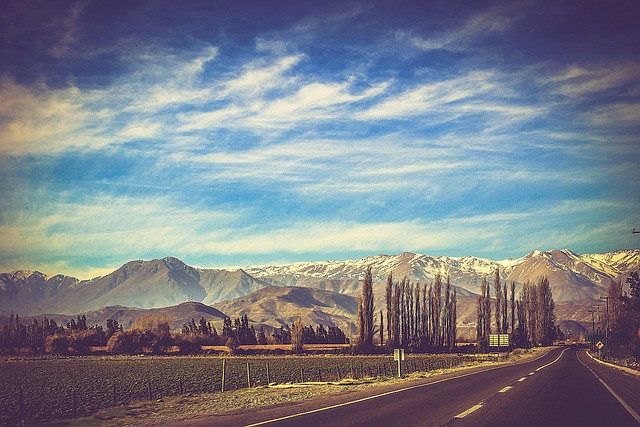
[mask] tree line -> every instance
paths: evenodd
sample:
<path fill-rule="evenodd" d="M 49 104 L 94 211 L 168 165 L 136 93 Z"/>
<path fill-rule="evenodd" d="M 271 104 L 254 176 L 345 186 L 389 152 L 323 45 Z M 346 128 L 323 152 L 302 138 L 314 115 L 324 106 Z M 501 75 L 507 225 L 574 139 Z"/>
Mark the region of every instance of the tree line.
<path fill-rule="evenodd" d="M 36 318 L 26 323 L 16 314 L 11 313 L 7 321 L 2 325 L 0 337 L 0 354 L 7 355 L 19 353 L 26 347 L 31 354 L 92 354 L 92 347 L 104 347 L 109 354 L 138 354 L 142 353 L 163 354 L 172 351 L 187 354 L 200 352 L 203 345 L 217 346 L 225 345 L 234 350 L 241 345 L 292 344 L 291 329 L 285 324 L 274 330 L 268 337 L 262 325 L 257 331 L 250 323 L 247 314 L 233 320 L 228 317 L 224 319 L 220 334 L 213 325 L 203 317 L 197 322 L 193 318 L 183 326 L 179 333 L 171 333 L 170 328 L 170 319 L 165 316 L 151 315 L 140 316 L 129 329 L 125 330 L 116 320 L 108 319 L 105 328 L 101 325 L 88 326 L 86 316 L 80 315 L 63 325 L 49 319 L 45 316 L 40 320 Z M 349 343 L 343 331 L 337 326 L 309 325 L 300 328 L 305 343 L 315 343 L 342 344 Z"/>
<path fill-rule="evenodd" d="M 604 319 L 605 323 L 604 328 L 609 328 L 608 345 L 610 355 L 615 358 L 633 358 L 637 361 L 640 361 L 640 274 L 637 272 L 631 272 L 624 283 L 628 286 L 629 292 L 623 291 L 623 284 L 621 279 L 612 280 L 608 288 L 607 298 L 609 320 Z M 606 339 L 606 332 L 604 337 L 600 337 L 601 340 Z"/>
<path fill-rule="evenodd" d="M 436 274 L 434 282 L 430 284 L 413 283 L 406 276 L 400 281 L 395 281 L 392 273 L 388 274 L 385 290 L 386 322 L 381 309 L 379 313 L 379 327 L 376 323 L 373 289 L 373 277 L 370 266 L 366 271 L 359 300 L 358 319 L 359 345 L 363 351 L 374 349 L 374 335 L 379 332 L 379 342 L 388 349 L 401 348 L 417 351 L 451 351 L 456 346 L 457 292 L 451 285 L 449 275 L 444 280 L 440 274 Z"/>
<path fill-rule="evenodd" d="M 17 353 L 23 348 L 28 348 L 32 354 L 55 353 L 67 353 L 67 348 L 72 348 L 74 352 L 81 354 L 88 354 L 90 346 L 97 346 L 106 345 L 107 341 L 118 331 L 122 331 L 122 327 L 116 320 L 108 319 L 105 326 L 99 325 L 88 326 L 86 316 L 80 315 L 64 324 L 59 324 L 53 319 L 49 319 L 45 316 L 40 320 L 35 318 L 28 322 L 23 322 L 19 315 L 12 312 L 7 321 L 2 326 L 2 332 L 0 336 L 0 352 L 4 355 Z"/>
<path fill-rule="evenodd" d="M 516 297 L 516 281 L 511 281 L 508 292 L 507 283 L 501 283 L 499 268 L 496 269 L 493 277 L 494 297 L 495 304 L 492 308 L 490 293 L 490 285 L 485 277 L 482 282 L 479 295 L 476 300 L 476 329 L 478 346 L 483 351 L 487 351 L 489 344 L 489 335 L 493 332 L 497 334 L 511 334 L 512 346 L 528 348 L 539 345 L 551 345 L 558 335 L 559 331 L 555 323 L 555 306 L 548 278 L 544 276 L 540 277 L 537 283 L 533 284 L 528 281 L 524 284 L 517 300 Z M 492 329 L 494 323 L 496 328 Z"/>

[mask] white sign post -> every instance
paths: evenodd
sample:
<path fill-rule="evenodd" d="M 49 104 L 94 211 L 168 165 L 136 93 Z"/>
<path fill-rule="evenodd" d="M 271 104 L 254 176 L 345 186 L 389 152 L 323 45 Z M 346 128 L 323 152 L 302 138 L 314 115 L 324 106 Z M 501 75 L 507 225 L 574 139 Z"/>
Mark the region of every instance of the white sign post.
<path fill-rule="evenodd" d="M 401 377 L 401 361 L 405 361 L 405 356 L 404 349 L 394 349 L 394 360 L 398 362 L 398 377 Z"/>

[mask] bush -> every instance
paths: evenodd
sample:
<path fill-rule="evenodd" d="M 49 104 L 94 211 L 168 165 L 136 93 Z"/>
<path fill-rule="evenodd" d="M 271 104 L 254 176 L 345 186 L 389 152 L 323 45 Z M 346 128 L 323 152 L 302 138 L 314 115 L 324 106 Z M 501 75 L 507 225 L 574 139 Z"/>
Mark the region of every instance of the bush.
<path fill-rule="evenodd" d="M 232 354 L 233 354 L 237 351 L 238 345 L 238 343 L 236 339 L 232 337 L 226 341 L 225 346 L 226 346 L 230 349 Z"/>
<path fill-rule="evenodd" d="M 191 334 L 183 334 L 174 338 L 174 345 L 179 348 L 179 354 L 198 354 L 202 352 L 202 348 L 198 341 L 197 337 Z"/>
<path fill-rule="evenodd" d="M 126 354 L 130 355 L 137 354 L 142 352 L 142 346 L 140 342 L 140 335 L 139 331 L 136 330 L 132 331 L 118 331 L 111 337 L 107 343 L 107 352 L 111 354 Z"/>
<path fill-rule="evenodd" d="M 89 346 L 97 346 L 101 345 L 104 334 L 101 334 L 99 330 L 95 329 L 86 329 L 88 330 L 77 331 L 73 331 L 70 338 L 71 341 L 70 344 L 76 354 L 85 355 L 90 354 Z"/>
<path fill-rule="evenodd" d="M 65 355 L 69 353 L 69 348 L 71 345 L 71 338 L 65 334 L 54 334 L 46 338 L 45 346 L 47 353 L 57 354 L 61 354 Z"/>

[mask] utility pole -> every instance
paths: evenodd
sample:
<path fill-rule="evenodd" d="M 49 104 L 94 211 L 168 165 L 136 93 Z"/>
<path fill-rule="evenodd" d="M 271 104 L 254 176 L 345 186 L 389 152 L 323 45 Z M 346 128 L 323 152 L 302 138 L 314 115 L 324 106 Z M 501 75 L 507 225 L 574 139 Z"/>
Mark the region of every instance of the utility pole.
<path fill-rule="evenodd" d="M 595 315 L 596 310 L 592 308 L 592 309 L 587 311 L 592 314 L 592 333 L 590 343 L 590 349 L 591 351 L 595 351 Z"/>
<path fill-rule="evenodd" d="M 610 297 L 608 296 L 601 296 L 600 299 L 606 301 L 606 329 L 605 334 L 606 350 L 605 354 L 607 359 L 609 359 L 610 354 L 609 343 L 609 301 Z"/>

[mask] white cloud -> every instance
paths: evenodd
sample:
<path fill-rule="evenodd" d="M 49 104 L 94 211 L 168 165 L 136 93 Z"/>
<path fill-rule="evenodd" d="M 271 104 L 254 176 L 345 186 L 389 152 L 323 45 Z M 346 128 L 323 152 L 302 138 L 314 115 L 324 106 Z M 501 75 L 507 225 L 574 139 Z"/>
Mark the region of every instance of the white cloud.
<path fill-rule="evenodd" d="M 212 253 L 237 254 L 246 254 L 249 247 L 252 254 L 264 254 L 282 252 L 297 254 L 304 253 L 326 253 L 352 251 L 361 251 L 374 252 L 379 251 L 440 249 L 449 248 L 461 243 L 466 237 L 462 234 L 455 235 L 436 224 L 425 225 L 415 221 L 368 223 L 350 223 L 337 221 L 330 222 L 296 223 L 286 227 L 263 232 L 243 232 L 222 241 L 212 241 L 206 244 L 203 249 Z"/>
<path fill-rule="evenodd" d="M 500 6 L 472 16 L 461 25 L 457 27 L 435 36 L 427 39 L 416 36 L 410 36 L 411 42 L 417 47 L 424 50 L 443 49 L 457 50 L 466 48 L 478 40 L 488 36 L 504 34 L 512 27 L 514 19 L 509 16 L 512 12 L 505 6 Z"/>
<path fill-rule="evenodd" d="M 103 120 L 108 120 L 113 113 L 108 111 L 103 111 L 93 114 L 87 106 L 92 100 L 91 94 L 85 94 L 75 87 L 52 89 L 42 86 L 31 88 L 21 85 L 6 77 L 0 79 L 0 153 L 15 155 L 27 153 L 46 153 L 60 151 L 70 148 L 103 147 L 108 145 L 112 142 L 111 138 L 100 135 L 104 132 Z"/>
<path fill-rule="evenodd" d="M 640 123 L 640 103 L 636 102 L 620 102 L 598 108 L 586 115 L 594 125 L 607 128 L 632 127 L 637 127 Z"/>
<path fill-rule="evenodd" d="M 569 97 L 581 97 L 612 90 L 618 88 L 623 88 L 628 85 L 632 85 L 632 88 L 626 90 L 632 92 L 640 88 L 640 84 L 638 84 L 638 76 L 640 73 L 640 64 L 636 63 L 616 63 L 618 64 L 596 65 L 590 65 L 586 66 L 575 64 L 569 66 L 559 73 L 542 81 L 553 86 L 554 90 Z M 621 95 L 625 94 L 624 90 Z"/>
<path fill-rule="evenodd" d="M 360 120 L 385 119 L 400 119 L 423 115 L 431 113 L 436 114 L 441 113 L 447 104 L 488 93 L 497 86 L 492 80 L 494 73 L 476 71 L 463 76 L 448 80 L 422 85 L 408 91 L 392 96 L 356 115 Z"/>
<path fill-rule="evenodd" d="M 285 78 L 284 74 L 289 71 L 303 59 L 304 55 L 300 55 L 285 56 L 278 59 L 273 65 L 255 64 L 251 64 L 245 67 L 244 71 L 240 77 L 225 82 L 222 96 L 239 96 L 245 99 L 261 95 L 274 88 L 285 89 L 296 81 L 296 77 Z"/>
<path fill-rule="evenodd" d="M 81 202 L 48 202 L 44 196 L 35 210 L 25 210 L 17 206 L 6 215 L 0 227 L 0 233 L 3 237 L 0 252 L 5 259 L 11 259 L 22 254 L 63 254 L 67 257 L 97 257 L 105 253 L 113 256 L 154 251 L 162 251 L 168 253 L 182 253 L 194 240 L 202 243 L 223 233 L 225 228 L 236 219 L 236 215 L 242 215 L 242 210 L 237 208 L 233 212 L 200 208 L 196 206 L 181 206 L 167 197 L 140 198 L 107 196 L 98 196 Z"/>

